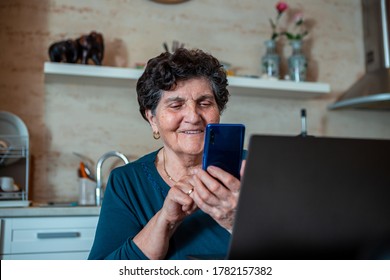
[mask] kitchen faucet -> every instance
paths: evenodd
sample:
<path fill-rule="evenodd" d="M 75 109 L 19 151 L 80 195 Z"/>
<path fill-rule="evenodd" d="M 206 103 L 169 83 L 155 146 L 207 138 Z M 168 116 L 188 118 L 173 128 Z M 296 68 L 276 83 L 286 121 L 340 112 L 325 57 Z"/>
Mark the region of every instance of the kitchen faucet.
<path fill-rule="evenodd" d="M 102 168 L 103 162 L 107 159 L 111 157 L 117 157 L 122 159 L 126 165 L 129 161 L 125 155 L 119 152 L 115 151 L 111 151 L 102 155 L 99 159 L 96 166 L 96 179 L 97 179 L 95 195 L 96 201 L 96 205 L 101 207 L 103 195 L 102 186 Z"/>

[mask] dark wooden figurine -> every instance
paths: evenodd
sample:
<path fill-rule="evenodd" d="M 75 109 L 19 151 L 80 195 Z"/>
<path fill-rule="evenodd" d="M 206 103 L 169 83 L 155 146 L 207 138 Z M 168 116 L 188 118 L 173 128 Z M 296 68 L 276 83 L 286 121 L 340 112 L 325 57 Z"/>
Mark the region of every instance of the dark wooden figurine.
<path fill-rule="evenodd" d="M 83 64 L 88 64 L 89 58 L 97 65 L 102 65 L 102 62 L 104 54 L 104 42 L 102 34 L 92 31 L 90 34 L 82 36 L 75 40 L 70 39 L 53 43 L 49 48 L 49 57 L 52 62 L 57 62 L 76 63 L 79 61 Z"/>
<path fill-rule="evenodd" d="M 72 40 L 67 40 L 54 43 L 49 47 L 49 56 L 51 61 L 53 62 L 57 62 L 76 63 L 78 59 L 78 57 L 79 47 L 76 41 Z"/>
<path fill-rule="evenodd" d="M 79 58 L 81 59 L 81 63 L 84 64 L 88 64 L 88 60 L 90 59 L 97 65 L 101 65 L 102 63 L 104 52 L 104 43 L 102 34 L 93 31 L 88 35 L 84 35 L 79 38 L 76 40 L 79 46 Z"/>

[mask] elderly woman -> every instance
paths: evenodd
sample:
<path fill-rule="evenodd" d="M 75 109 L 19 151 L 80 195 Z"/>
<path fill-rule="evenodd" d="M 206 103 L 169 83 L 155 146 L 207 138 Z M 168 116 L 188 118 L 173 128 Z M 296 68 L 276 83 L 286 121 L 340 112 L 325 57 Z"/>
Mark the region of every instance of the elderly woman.
<path fill-rule="evenodd" d="M 94 243 L 89 258 L 94 259 L 186 259 L 189 255 L 206 254 L 225 254 L 227 250 L 240 188 L 240 181 L 221 169 L 213 166 L 204 171 L 201 167 L 205 128 L 208 123 L 218 123 L 228 100 L 227 80 L 225 71 L 217 59 L 201 50 L 189 50 L 181 48 L 173 54 L 166 52 L 150 60 L 137 84 L 138 100 L 142 116 L 150 124 L 154 139 L 162 139 L 163 147 L 131 163 L 113 170 L 108 181 Z"/>

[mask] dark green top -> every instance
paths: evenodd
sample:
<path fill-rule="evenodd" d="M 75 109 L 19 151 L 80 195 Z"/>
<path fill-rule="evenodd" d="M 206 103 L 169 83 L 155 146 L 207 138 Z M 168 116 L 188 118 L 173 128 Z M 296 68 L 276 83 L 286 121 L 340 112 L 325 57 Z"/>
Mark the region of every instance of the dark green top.
<path fill-rule="evenodd" d="M 156 169 L 155 162 L 158 151 L 154 151 L 136 161 L 115 169 L 111 173 L 108 180 L 101 211 L 93 246 L 88 259 L 148 259 L 132 240 L 156 213 L 161 209 L 170 187 L 163 180 Z M 226 255 L 230 238 L 230 233 L 215 222 L 211 217 L 198 209 L 194 214 L 186 218 L 177 229 L 171 239 L 166 259 L 187 259 L 189 255 Z"/>

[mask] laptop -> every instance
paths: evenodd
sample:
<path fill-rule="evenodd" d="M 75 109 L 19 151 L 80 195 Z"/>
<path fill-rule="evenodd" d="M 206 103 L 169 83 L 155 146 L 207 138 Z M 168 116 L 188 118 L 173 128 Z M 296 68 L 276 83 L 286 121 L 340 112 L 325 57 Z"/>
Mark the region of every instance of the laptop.
<path fill-rule="evenodd" d="M 249 142 L 248 155 L 235 222 L 227 259 L 290 260 L 390 259 L 390 140 L 361 139 L 289 136 L 252 135 Z"/>

